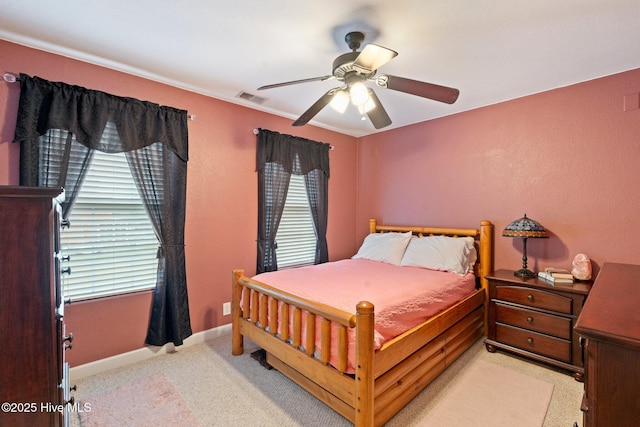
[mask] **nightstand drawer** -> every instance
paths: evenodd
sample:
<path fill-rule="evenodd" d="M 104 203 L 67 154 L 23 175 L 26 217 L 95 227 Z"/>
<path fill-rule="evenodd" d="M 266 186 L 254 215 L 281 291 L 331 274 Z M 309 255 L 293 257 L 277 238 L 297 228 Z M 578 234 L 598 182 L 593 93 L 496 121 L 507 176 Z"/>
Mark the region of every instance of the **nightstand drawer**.
<path fill-rule="evenodd" d="M 496 286 L 496 296 L 498 299 L 515 303 L 562 313 L 572 314 L 572 299 L 564 296 L 553 293 L 520 286 Z"/>
<path fill-rule="evenodd" d="M 496 323 L 496 337 L 497 341 L 528 351 L 550 357 L 567 363 L 571 362 L 571 342 L 563 339 L 553 337 L 527 330 L 502 324 Z"/>
<path fill-rule="evenodd" d="M 496 322 L 507 324 L 569 340 L 572 338 L 571 319 L 555 315 L 541 313 L 536 311 L 508 305 L 495 302 Z"/>

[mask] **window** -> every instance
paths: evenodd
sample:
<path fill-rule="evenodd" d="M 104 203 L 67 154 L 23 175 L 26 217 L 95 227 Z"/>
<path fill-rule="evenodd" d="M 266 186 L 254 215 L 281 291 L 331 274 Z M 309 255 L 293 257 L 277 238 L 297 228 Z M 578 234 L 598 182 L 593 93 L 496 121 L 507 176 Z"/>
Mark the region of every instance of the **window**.
<path fill-rule="evenodd" d="M 305 184 L 304 176 L 291 174 L 287 196 L 279 226 L 276 235 L 278 268 L 284 268 L 295 267 L 314 264 L 317 240 L 311 215 Z"/>
<path fill-rule="evenodd" d="M 327 215 L 328 211 L 329 145 L 309 140 L 260 129 L 257 140 L 258 204 L 257 251 L 256 270 L 258 274 L 282 268 L 327 262 L 329 257 L 326 239 Z"/>
<path fill-rule="evenodd" d="M 70 267 L 71 274 L 63 276 L 64 296 L 73 300 L 85 299 L 154 288 L 156 283 L 158 242 L 133 180 L 124 153 L 106 153 L 96 150 L 87 174 L 69 218 L 70 227 L 63 229 L 61 235 L 62 253 L 69 256 L 69 262 L 63 261 L 63 267 Z"/>

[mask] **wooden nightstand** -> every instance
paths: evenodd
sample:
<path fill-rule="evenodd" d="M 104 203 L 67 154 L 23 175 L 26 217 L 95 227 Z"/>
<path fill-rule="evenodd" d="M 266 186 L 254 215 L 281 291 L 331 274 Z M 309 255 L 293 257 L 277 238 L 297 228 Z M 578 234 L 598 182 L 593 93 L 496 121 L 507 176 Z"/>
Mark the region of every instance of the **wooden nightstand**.
<path fill-rule="evenodd" d="M 512 270 L 498 270 L 487 276 L 489 287 L 488 337 L 484 342 L 489 353 L 501 349 L 541 362 L 556 366 L 571 372 L 576 380 L 582 381 L 584 376 L 583 359 L 583 350 L 578 337 L 573 328 L 583 306 L 592 285 L 592 281 L 553 285 L 541 279 L 516 277 Z"/>

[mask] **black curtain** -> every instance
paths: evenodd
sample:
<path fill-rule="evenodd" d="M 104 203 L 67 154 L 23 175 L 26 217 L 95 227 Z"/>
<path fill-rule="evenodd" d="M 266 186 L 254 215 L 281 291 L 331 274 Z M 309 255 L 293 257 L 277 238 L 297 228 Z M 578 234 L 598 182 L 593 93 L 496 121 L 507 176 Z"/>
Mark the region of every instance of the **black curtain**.
<path fill-rule="evenodd" d="M 39 137 L 37 144 L 21 144 L 21 166 L 20 171 L 21 185 L 31 186 L 60 187 L 65 188 L 65 200 L 61 203 L 63 224 L 68 226 L 68 218 L 92 159 L 94 151 L 79 143 L 71 132 L 61 129 L 49 129 L 45 134 Z"/>
<path fill-rule="evenodd" d="M 323 171 L 316 169 L 305 175 L 305 184 L 317 240 L 315 258 L 315 264 L 323 263 L 328 261 L 328 247 L 326 239 L 328 211 L 328 178 Z"/>
<path fill-rule="evenodd" d="M 125 152 L 139 193 L 149 215 L 160 244 L 158 252 L 158 272 L 146 343 L 160 346 L 170 342 L 180 346 L 184 339 L 192 334 L 189 315 L 184 250 L 184 231 L 188 145 L 187 111 L 181 110 L 131 98 L 119 97 L 102 92 L 20 74 L 21 92 L 14 141 L 21 143 L 20 175 L 21 185 L 64 187 L 67 200 L 63 209 L 63 219 L 67 219 L 92 157 L 93 150 L 108 152 Z M 54 132 L 61 132 L 64 137 L 51 138 Z"/>
<path fill-rule="evenodd" d="M 330 175 L 328 151 L 331 147 L 327 144 L 267 130 L 260 129 L 257 136 L 258 207 L 257 273 L 278 270 L 275 238 L 286 199 L 291 174 L 304 175 L 317 240 L 315 261 L 316 265 L 328 261 L 328 249 L 326 239 L 328 204 L 327 188 Z"/>

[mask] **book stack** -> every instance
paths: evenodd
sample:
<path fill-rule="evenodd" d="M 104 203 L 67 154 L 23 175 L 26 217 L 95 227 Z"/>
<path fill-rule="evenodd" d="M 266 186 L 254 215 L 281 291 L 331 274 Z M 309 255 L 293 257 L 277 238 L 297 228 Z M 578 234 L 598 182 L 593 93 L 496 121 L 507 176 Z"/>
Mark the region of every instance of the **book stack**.
<path fill-rule="evenodd" d="M 552 284 L 570 284 L 574 282 L 574 278 L 570 271 L 563 269 L 549 268 L 545 268 L 545 270 L 538 273 L 538 277 Z"/>

